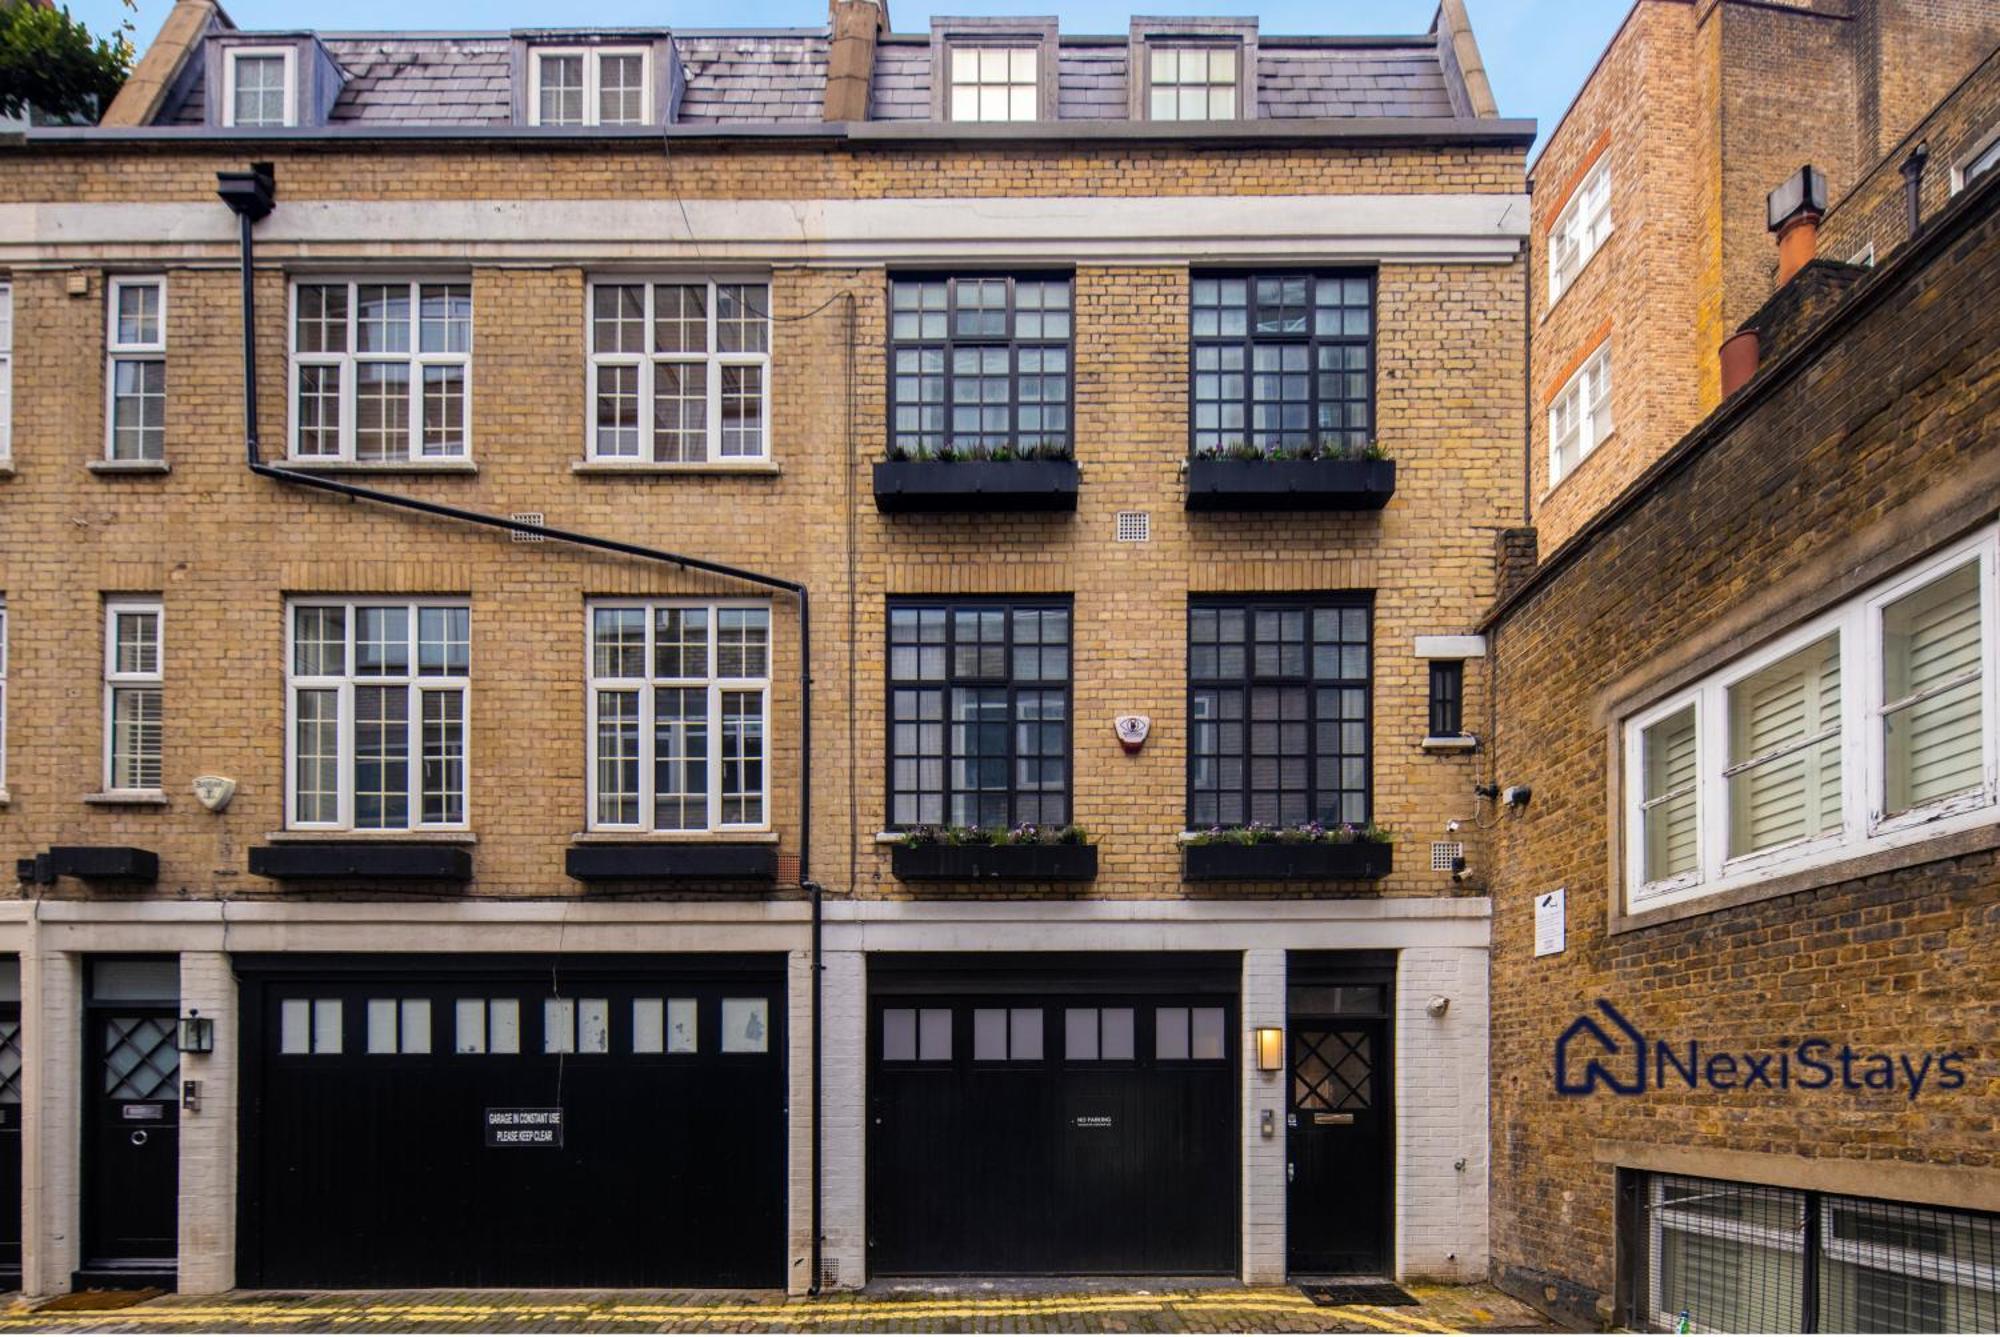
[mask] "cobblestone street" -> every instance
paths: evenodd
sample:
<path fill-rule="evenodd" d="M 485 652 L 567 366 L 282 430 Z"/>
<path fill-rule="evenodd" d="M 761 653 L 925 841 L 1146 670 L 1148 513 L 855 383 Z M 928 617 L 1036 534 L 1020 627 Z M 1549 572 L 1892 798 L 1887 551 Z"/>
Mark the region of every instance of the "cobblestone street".
<path fill-rule="evenodd" d="M 903 1333 L 941 1330 L 1004 1333 L 1365 1332 L 1432 1333 L 1547 1331 L 1546 1325 L 1528 1308 L 1486 1287 L 1409 1287 L 1420 1307 L 1317 1306 L 1294 1288 L 1086 1288 L 1058 1293 L 974 1285 L 800 1299 L 741 1292 L 471 1292 L 249 1293 L 217 1297 L 162 1296 L 120 1309 L 39 1309 L 25 1301 L 0 1314 L 0 1330 L 126 1333 L 161 1332 L 752 1332 L 782 1330 Z"/>

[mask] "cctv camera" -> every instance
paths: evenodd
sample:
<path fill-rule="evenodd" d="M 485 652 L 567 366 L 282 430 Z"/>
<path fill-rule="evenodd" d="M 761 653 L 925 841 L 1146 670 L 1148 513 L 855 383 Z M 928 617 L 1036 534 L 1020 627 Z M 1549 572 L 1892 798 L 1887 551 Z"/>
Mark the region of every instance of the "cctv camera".
<path fill-rule="evenodd" d="M 1461 859 L 1454 868 L 1451 874 L 1452 881 L 1456 884 L 1463 884 L 1471 878 L 1473 869 Z"/>
<path fill-rule="evenodd" d="M 1447 833 L 1454 833 L 1460 830 L 1461 824 L 1458 819 L 1449 819 L 1445 828 Z"/>

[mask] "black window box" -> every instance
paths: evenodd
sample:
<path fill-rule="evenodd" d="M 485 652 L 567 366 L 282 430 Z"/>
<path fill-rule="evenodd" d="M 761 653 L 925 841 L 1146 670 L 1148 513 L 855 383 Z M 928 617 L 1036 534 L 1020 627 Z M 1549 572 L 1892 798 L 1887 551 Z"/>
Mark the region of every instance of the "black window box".
<path fill-rule="evenodd" d="M 566 873 L 579 882 L 673 887 L 678 885 L 722 882 L 773 883 L 777 874 L 777 849 L 772 844 L 729 842 L 699 843 L 636 842 L 628 843 L 588 843 L 572 845 L 566 853 Z"/>
<path fill-rule="evenodd" d="M 1393 845 L 1377 841 L 1343 843 L 1311 842 L 1246 845 L 1224 843 L 1183 846 L 1183 881 L 1337 882 L 1381 879 L 1391 871 Z"/>
<path fill-rule="evenodd" d="M 1094 845 L 950 845 L 897 846 L 892 849 L 892 872 L 898 880 L 925 882 L 1086 882 L 1096 879 L 1099 855 Z"/>
<path fill-rule="evenodd" d="M 252 874 L 283 881 L 342 880 L 465 883 L 472 877 L 472 851 L 462 845 L 441 843 L 303 842 L 252 847 L 249 853 L 249 867 Z"/>
<path fill-rule="evenodd" d="M 960 461 L 911 460 L 878 462 L 872 470 L 877 511 L 888 513 L 1060 512 L 1076 510 L 1079 479 L 1078 464 L 1070 460 Z"/>
<path fill-rule="evenodd" d="M 67 876 L 89 881 L 113 881 L 156 882 L 158 877 L 158 856 L 152 851 L 132 847 L 110 846 L 55 846 L 48 851 L 49 869 L 55 876 Z"/>
<path fill-rule="evenodd" d="M 1383 509 L 1395 491 L 1396 467 L 1393 460 L 1251 460 L 1198 458 L 1189 461 L 1187 511 L 1366 511 Z"/>

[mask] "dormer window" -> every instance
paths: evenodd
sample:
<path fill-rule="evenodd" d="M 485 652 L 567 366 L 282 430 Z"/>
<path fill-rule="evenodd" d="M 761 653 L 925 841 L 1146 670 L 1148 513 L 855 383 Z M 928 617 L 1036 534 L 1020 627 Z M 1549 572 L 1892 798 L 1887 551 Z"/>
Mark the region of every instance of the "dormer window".
<path fill-rule="evenodd" d="M 1233 47 L 1204 46 L 1154 47 L 1149 52 L 1149 118 L 1156 121 L 1235 120 L 1239 114 L 1239 52 Z"/>
<path fill-rule="evenodd" d="M 1009 122 L 1037 120 L 1039 99 L 1038 50 L 1034 47 L 990 46 L 954 46 L 950 53 L 950 120 L 959 121 Z"/>
<path fill-rule="evenodd" d="M 224 125 L 247 128 L 292 126 L 298 124 L 296 86 L 296 51 L 290 47 L 237 47 L 225 52 Z"/>
<path fill-rule="evenodd" d="M 548 126 L 633 126 L 651 123 L 650 52 L 642 47 L 539 48 L 532 53 L 529 107 L 532 124 Z"/>

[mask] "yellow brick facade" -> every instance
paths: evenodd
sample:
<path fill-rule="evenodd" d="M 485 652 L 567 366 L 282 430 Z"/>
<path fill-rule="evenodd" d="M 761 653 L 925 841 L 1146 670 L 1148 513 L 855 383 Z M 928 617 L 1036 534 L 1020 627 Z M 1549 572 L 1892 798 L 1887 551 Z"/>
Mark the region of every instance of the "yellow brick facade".
<path fill-rule="evenodd" d="M 1520 517 L 1521 263 L 1385 263 L 1379 268 L 1377 401 L 1380 439 L 1399 467 L 1397 496 L 1379 515 L 1188 515 L 1182 508 L 1188 406 L 1187 263 L 1086 264 L 1076 267 L 1075 410 L 1082 499 L 1073 517 L 880 516 L 868 476 L 885 443 L 885 269 L 781 266 L 772 271 L 772 474 L 629 476 L 573 472 L 586 441 L 586 265 L 556 261 L 442 267 L 470 277 L 474 302 L 472 474 L 361 478 L 386 490 L 492 513 L 542 512 L 548 524 L 753 568 L 807 584 L 813 597 L 813 875 L 837 895 L 902 897 L 885 848 L 885 599 L 900 594 L 1014 592 L 1075 596 L 1074 814 L 1100 845 L 1101 871 L 1087 898 L 1177 898 L 1186 770 L 1185 612 L 1190 592 L 1374 592 L 1374 809 L 1401 838 L 1392 877 L 1345 894 L 1446 895 L 1458 890 L 1427 858 L 1448 817 L 1469 815 L 1484 757 L 1424 754 L 1427 671 L 1412 638 L 1468 632 L 1493 595 L 1495 535 Z M 246 852 L 284 829 L 284 601 L 288 595 L 415 594 L 469 597 L 472 627 L 468 803 L 476 897 L 578 896 L 563 854 L 586 823 L 585 601 L 610 594 L 757 594 L 737 584 L 293 490 L 251 475 L 243 465 L 237 272 L 217 255 L 168 263 L 168 475 L 101 475 L 85 467 L 103 454 L 105 265 L 83 253 L 16 269 L 13 475 L 0 481 L 0 585 L 11 621 L 4 842 L 21 854 L 59 844 L 131 844 L 159 852 L 162 897 L 297 897 L 247 870 Z M 1520 150 L 848 149 L 676 147 L 671 151 L 290 148 L 276 158 L 280 211 L 315 201 L 513 198 L 701 198 L 1260 193 L 1519 190 Z M 93 805 L 102 770 L 102 600 L 113 593 L 159 594 L 165 606 L 165 807 Z M 14 200 L 212 204 L 216 170 L 242 167 L 241 154 L 210 148 L 12 152 L 0 161 L 0 196 Z M 779 595 L 773 607 L 771 817 L 783 857 L 799 855 L 799 643 L 795 607 Z M 287 274 L 328 273 L 298 259 L 258 270 L 260 428 L 267 460 L 285 454 Z M 226 813 L 204 812 L 188 789 L 196 774 L 232 775 L 241 787 Z M 1127 756 L 1110 727 L 1126 711 L 1154 718 L 1146 748 Z M 1466 727 L 1486 732 L 1485 677 L 1468 664 Z M 1150 543 L 1114 543 L 1116 512 L 1150 512 Z"/>

